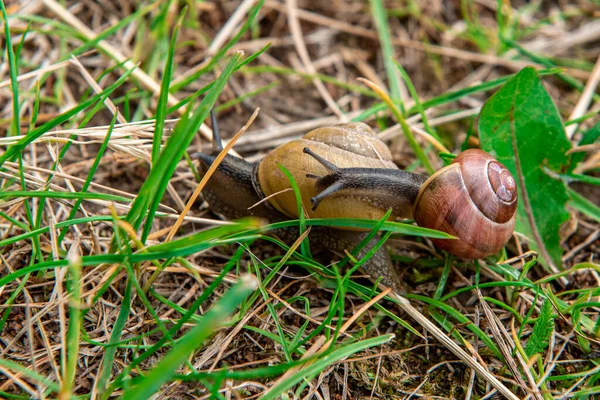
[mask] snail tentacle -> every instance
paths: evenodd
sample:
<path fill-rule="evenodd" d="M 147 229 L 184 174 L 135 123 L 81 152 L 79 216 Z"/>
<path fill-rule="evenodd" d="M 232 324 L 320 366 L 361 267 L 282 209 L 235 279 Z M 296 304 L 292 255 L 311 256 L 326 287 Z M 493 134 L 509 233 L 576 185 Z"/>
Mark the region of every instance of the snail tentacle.
<path fill-rule="evenodd" d="M 218 153 L 222 151 L 223 149 L 222 139 L 220 133 L 216 116 L 216 114 L 213 107 L 210 112 L 211 117 L 212 129 L 213 133 L 212 148 L 213 152 Z"/>
<path fill-rule="evenodd" d="M 331 171 L 337 171 L 339 168 L 335 165 L 324 158 L 320 156 L 307 147 L 304 147 L 303 150 L 304 153 L 309 155 L 319 162 L 322 165 L 328 170 Z M 307 178 L 308 176 L 313 174 L 307 174 Z"/>
<path fill-rule="evenodd" d="M 338 181 L 328 186 L 321 192 L 315 196 L 311 198 L 312 210 L 316 212 L 316 210 L 323 199 L 343 189 L 344 189 L 344 184 L 342 181 Z M 317 179 L 322 179 L 321 177 Z M 325 176 L 328 177 L 329 175 Z"/>

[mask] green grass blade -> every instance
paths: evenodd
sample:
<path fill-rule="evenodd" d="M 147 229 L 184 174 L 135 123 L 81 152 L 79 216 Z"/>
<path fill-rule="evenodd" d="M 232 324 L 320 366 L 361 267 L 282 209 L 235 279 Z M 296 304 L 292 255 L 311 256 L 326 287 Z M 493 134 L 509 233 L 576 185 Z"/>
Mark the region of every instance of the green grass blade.
<path fill-rule="evenodd" d="M 95 266 L 107 263 L 123 263 L 129 261 L 133 263 L 167 258 L 188 256 L 210 248 L 233 243 L 241 243 L 258 239 L 260 236 L 237 237 L 230 239 L 212 240 L 214 241 L 196 243 L 182 248 L 153 252 L 136 253 L 129 256 L 121 254 L 107 254 L 87 256 L 82 256 L 82 266 Z M 48 261 L 22 268 L 15 271 L 0 278 L 0 287 L 1 287 L 28 273 L 55 269 L 68 266 L 68 261 L 63 259 L 62 260 Z"/>
<path fill-rule="evenodd" d="M 2 247 L 36 236 L 49 232 L 49 227 L 40 228 L 33 231 L 28 231 L 28 227 L 17 221 L 11 220 L 8 216 L 1 212 L 0 215 L 27 232 L 0 241 L 0 247 Z M 58 229 L 74 225 L 100 221 L 110 221 L 113 219 L 109 216 L 92 216 L 90 217 L 78 218 L 60 222 L 54 225 L 57 230 Z"/>
<path fill-rule="evenodd" d="M 543 56 L 538 55 L 528 50 L 514 41 L 504 38 L 502 42 L 514 48 L 524 55 L 529 58 L 533 61 L 541 64 L 547 68 L 552 68 L 556 66 L 551 60 Z M 584 85 L 576 79 L 563 73 L 557 73 L 556 75 L 559 79 L 581 92 L 584 88 Z M 594 93 L 591 93 L 595 101 L 600 101 L 600 96 Z"/>
<path fill-rule="evenodd" d="M 182 89 L 191 83 L 195 81 L 201 76 L 212 69 L 217 62 L 235 45 L 248 30 L 257 16 L 264 3 L 264 0 L 260 0 L 255 6 L 251 8 L 243 25 L 234 37 L 215 54 L 208 65 L 200 70 L 192 74 L 181 81 L 171 86 L 170 92 L 174 93 Z"/>
<path fill-rule="evenodd" d="M 571 188 L 567 187 L 567 192 L 570 198 L 569 204 L 579 211 L 591 218 L 592 218 L 600 223 L 600 207 L 593 203 L 589 200 Z"/>
<path fill-rule="evenodd" d="M 260 226 L 260 220 L 254 217 L 242 218 L 235 223 L 227 225 L 219 226 L 192 234 L 169 242 L 161 243 L 147 247 L 144 251 L 151 252 L 157 252 L 170 251 L 187 248 L 199 244 L 201 245 L 207 242 L 241 232 L 246 235 L 248 229 L 256 228 Z"/>
<path fill-rule="evenodd" d="M 300 189 L 294 179 L 292 174 L 286 169 L 284 165 L 277 163 L 279 168 L 287 178 L 293 190 L 297 206 L 298 224 L 299 231 L 299 235 L 301 235 L 305 232 L 306 228 L 306 219 L 304 213 L 304 206 L 302 203 L 302 199 Z M 307 258 L 310 254 L 309 240 L 307 236 L 302 242 L 300 246 L 301 248 L 301 253 Z"/>
<path fill-rule="evenodd" d="M 352 256 L 356 257 L 363 248 L 376 236 L 378 232 L 382 231 L 382 227 L 384 223 L 388 220 L 391 214 L 392 210 L 390 208 L 383 217 L 379 219 L 377 224 L 373 226 L 373 227 L 367 236 L 366 235 L 362 241 L 355 246 L 350 253 Z M 338 268 L 343 267 L 351 259 L 347 256 L 339 262 L 337 264 Z M 365 261 L 358 263 L 360 264 L 364 264 Z M 379 245 L 374 247 L 380 247 Z"/>
<path fill-rule="evenodd" d="M 175 335 L 183 326 L 187 322 L 194 318 L 195 314 L 201 305 L 213 294 L 216 289 L 222 282 L 226 274 L 228 274 L 244 252 L 244 248 L 240 246 L 230 261 L 223 269 L 220 275 L 201 293 L 188 310 L 174 326 L 169 331 L 169 336 Z M 110 395 L 128 375 L 132 370 L 162 347 L 168 340 L 168 336 L 164 336 L 128 365 L 123 370 L 111 385 L 105 394 Z"/>
<path fill-rule="evenodd" d="M 389 86 L 392 99 L 396 101 L 402 101 L 400 90 L 400 80 L 394 65 L 394 49 L 392 43 L 390 29 L 387 20 L 388 17 L 386 8 L 382 0 L 370 0 L 371 11 L 377 30 L 379 37 L 379 41 L 381 46 L 384 65 L 388 79 Z M 402 104 L 400 104 L 401 112 L 404 112 L 404 108 Z"/>
<path fill-rule="evenodd" d="M 243 102 L 271 89 L 280 85 L 280 81 L 275 81 L 259 88 L 243 94 L 227 102 L 226 102 L 219 106 L 217 106 L 215 110 L 217 113 L 221 111 L 226 110 L 234 106 Z"/>
<path fill-rule="evenodd" d="M 270 388 L 268 392 L 261 397 L 261 400 L 268 400 L 277 398 L 294 385 L 305 379 L 310 380 L 311 377 L 321 372 L 329 365 L 337 361 L 368 348 L 379 346 L 393 339 L 394 335 L 390 334 L 368 339 L 344 346 L 332 351 L 316 361 L 312 364 L 300 370 L 279 384 Z"/>
<path fill-rule="evenodd" d="M 168 54 L 163 73 L 160 92 L 157 105 L 156 118 L 152 150 L 152 156 L 151 160 L 153 165 L 158 161 L 162 142 L 162 137 L 168 105 L 169 89 L 173 71 L 173 61 L 177 42 L 178 34 L 187 10 L 187 8 L 184 8 L 181 13 L 173 31 L 168 51 Z"/>
<path fill-rule="evenodd" d="M 107 148 L 114 129 L 115 124 L 117 119 L 118 113 L 115 113 L 102 144 L 91 167 L 87 177 L 81 189 L 80 193 L 86 193 L 99 166 L 103 156 Z M 78 198 L 74 204 L 68 216 L 67 220 L 73 219 L 77 213 L 84 198 Z M 60 233 L 57 241 L 60 246 L 68 230 L 65 226 Z"/>
<path fill-rule="evenodd" d="M 128 280 L 123 297 L 119 313 L 112 330 L 108 345 L 114 345 L 119 341 L 128 318 L 131 308 L 131 293 L 132 285 L 131 280 Z M 96 384 L 96 388 L 101 397 L 106 389 L 112 370 L 115 356 L 117 349 L 116 345 L 106 349 Z"/>
<path fill-rule="evenodd" d="M 446 313 L 456 320 L 459 323 L 466 326 L 469 330 L 478 336 L 494 353 L 498 358 L 502 359 L 502 355 L 495 344 L 492 338 L 488 335 L 479 327 L 472 323 L 472 321 L 454 308 L 446 304 L 439 300 L 432 299 L 425 296 L 413 294 L 407 294 L 406 297 L 410 299 L 421 301 Z"/>
<path fill-rule="evenodd" d="M 20 364 L 4 358 L 0 358 L 0 366 L 9 370 L 15 371 L 32 380 L 33 381 L 38 382 L 56 392 L 58 392 L 59 388 L 58 384 L 54 382 L 24 366 Z"/>
<path fill-rule="evenodd" d="M 441 94 L 430 99 L 422 102 L 422 106 L 424 110 L 444 105 L 476 93 L 482 93 L 496 88 L 501 86 L 517 74 L 511 74 L 500 78 L 464 88 L 459 89 Z M 367 109 L 352 120 L 356 122 L 365 120 L 373 115 L 386 109 L 385 103 L 378 103 Z M 555 75 L 563 71 L 558 68 L 552 68 L 537 71 L 540 76 Z M 418 112 L 418 106 L 416 105 L 407 110 L 407 115 L 412 115 Z M 347 89 L 357 91 L 353 88 Z M 366 93 L 359 92 L 365 95 Z"/>
<path fill-rule="evenodd" d="M 167 114 L 175 112 L 182 107 L 188 104 L 209 90 L 213 87 L 214 82 L 208 84 L 204 87 L 190 95 L 176 104 L 172 106 L 167 110 Z M 235 71 L 238 71 L 258 57 L 267 50 L 270 46 L 270 44 L 267 44 L 260 50 L 246 58 L 241 61 L 236 67 Z M 242 70 L 245 71 L 245 69 Z"/>
<path fill-rule="evenodd" d="M 12 310 L 11 306 L 22 292 L 28 280 L 29 276 L 30 275 L 26 275 L 21 281 L 16 289 L 12 292 L 10 296 L 4 304 L 5 309 L 1 318 L 0 319 L 0 335 L 3 331 L 6 323 Z"/>
<path fill-rule="evenodd" d="M 146 400 L 174 375 L 176 370 L 187 358 L 193 352 L 202 345 L 207 338 L 226 323 L 228 318 L 232 315 L 240 304 L 256 289 L 257 283 L 256 278 L 249 274 L 240 278 L 239 282 L 232 287 L 204 316 L 203 322 L 198 324 L 188 332 L 156 366 L 133 387 L 123 394 L 122 398 L 130 400 Z"/>
<path fill-rule="evenodd" d="M 5 6 L 4 1 L 0 0 L 0 10 L 1 10 L 4 22 L 4 30 L 6 45 L 6 50 L 8 57 L 10 78 L 11 82 L 11 88 L 13 97 L 12 101 L 13 111 L 11 127 L 11 135 L 15 136 L 19 135 L 20 129 L 20 118 L 19 95 L 19 91 L 17 79 L 18 73 L 18 66 L 11 40 L 10 26 L 9 25 L 7 12 Z"/>
<path fill-rule="evenodd" d="M 191 117 L 184 116 L 175 127 L 164 148 L 157 163 L 153 166 L 146 180 L 142 186 L 127 215 L 126 220 L 137 230 L 141 225 L 147 212 L 146 222 L 141 239 L 144 243 L 151 229 L 154 216 L 171 177 L 183 155 L 200 126 L 206 118 L 241 57 L 239 53 L 232 57 L 213 87 L 202 101 Z"/>
<path fill-rule="evenodd" d="M 392 114 L 396 119 L 400 126 L 411 148 L 420 162 L 429 174 L 433 174 L 435 172 L 424 151 L 416 140 L 406 121 L 402 111 L 398 109 L 398 108 L 392 99 L 380 88 L 376 84 L 364 79 L 359 79 L 377 93 L 379 96 L 385 103 L 390 110 Z"/>
<path fill-rule="evenodd" d="M 96 35 L 93 39 L 85 41 L 85 39 L 83 44 L 72 51 L 61 59 L 68 59 L 71 55 L 78 56 L 90 49 L 95 48 L 99 51 L 104 52 L 98 47 L 98 43 L 131 24 L 136 20 L 141 20 L 146 15 L 153 11 L 162 2 L 155 2 L 139 9 L 126 17 L 121 19 L 114 25 L 102 32 Z M 112 58 L 116 62 L 121 64 L 122 60 L 117 59 L 114 54 L 106 53 L 107 56 Z M 79 31 L 74 31 L 75 35 L 79 35 Z M 72 37 L 71 35 L 67 35 L 68 39 Z M 70 26 L 66 25 L 67 29 L 71 28 Z"/>
<path fill-rule="evenodd" d="M 7 191 L 5 192 L 0 192 L 0 199 L 12 199 L 21 197 L 26 198 L 40 198 L 47 199 L 45 198 L 64 199 L 84 199 L 91 200 L 95 199 L 100 200 L 130 203 L 131 199 L 120 196 L 101 193 L 85 192 L 86 193 L 76 192 L 65 192 L 43 191 Z"/>
<path fill-rule="evenodd" d="M 29 201 L 31 199 L 26 199 L 23 203 L 23 208 L 25 209 L 25 213 L 28 224 L 28 230 L 34 230 L 36 225 L 35 223 L 32 211 L 33 203 Z M 44 261 L 44 259 L 41 250 L 39 241 L 37 237 L 32 238 L 32 251 L 36 258 L 32 257 L 32 262 L 36 262 L 36 259 L 40 261 Z M 25 170 L 23 164 L 23 159 L 22 154 L 18 154 L 19 175 L 21 186 L 23 192 L 27 192 L 27 187 L 25 179 Z"/>
<path fill-rule="evenodd" d="M 431 135 L 439 141 L 440 140 L 439 136 L 435 130 L 429 125 L 428 119 L 425 113 L 425 110 L 418 94 L 408 74 L 402 66 L 398 62 L 394 61 L 394 64 L 399 72 L 407 87 L 412 97 L 415 102 L 415 106 L 421 117 L 424 127 L 425 131 Z"/>
<path fill-rule="evenodd" d="M 62 360 L 65 368 L 61 389 L 59 396 L 61 398 L 73 398 L 73 388 L 75 383 L 78 360 L 79 360 L 80 331 L 82 323 L 81 302 L 81 266 L 79 257 L 75 256 L 72 260 L 69 260 L 69 325 L 67 333 L 66 354 L 66 361 Z"/>
<path fill-rule="evenodd" d="M 369 97 L 376 97 L 373 91 L 367 89 L 362 86 L 349 83 L 328 75 L 320 73 L 311 74 L 291 68 L 268 65 L 260 65 L 241 68 L 241 72 L 259 76 L 264 74 L 271 73 L 283 76 L 294 76 L 306 79 L 307 80 L 317 79 L 325 83 L 331 84 L 342 89 L 354 92 Z"/>
<path fill-rule="evenodd" d="M 600 186 L 600 178 L 592 176 L 579 174 L 563 174 L 559 176 L 561 177 L 566 184 L 567 183 L 575 181 L 575 182 L 579 182 L 586 183 L 598 186 Z"/>
<path fill-rule="evenodd" d="M 385 221 L 381 226 L 380 230 L 394 233 L 414 236 L 447 239 L 454 239 L 455 237 L 447 233 L 431 229 L 408 224 L 389 221 Z M 364 219 L 337 218 L 335 219 L 317 218 L 305 220 L 305 224 L 311 226 L 321 226 L 366 229 L 371 230 L 380 222 L 376 220 Z M 299 220 L 292 220 L 283 222 L 273 223 L 262 227 L 263 231 L 273 230 L 293 226 L 297 226 Z"/>
<path fill-rule="evenodd" d="M 4 164 L 5 161 L 10 160 L 23 150 L 26 146 L 41 136 L 55 127 L 67 121 L 83 110 L 98 102 L 103 102 L 115 90 L 124 83 L 133 70 L 133 68 L 128 70 L 114 83 L 101 92 L 82 102 L 76 106 L 44 124 L 30 132 L 27 136 L 17 142 L 8 148 L 4 154 L 0 155 L 0 167 Z"/>

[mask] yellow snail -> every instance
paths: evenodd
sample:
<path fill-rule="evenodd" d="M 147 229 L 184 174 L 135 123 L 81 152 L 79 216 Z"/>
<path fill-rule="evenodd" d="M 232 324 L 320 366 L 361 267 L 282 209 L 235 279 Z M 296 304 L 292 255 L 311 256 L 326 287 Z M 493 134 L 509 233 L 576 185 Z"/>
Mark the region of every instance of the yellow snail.
<path fill-rule="evenodd" d="M 433 239 L 434 244 L 456 256 L 469 259 L 481 258 L 494 254 L 506 244 L 514 230 L 517 199 L 516 183 L 508 170 L 491 156 L 480 150 L 468 150 L 462 153 L 450 164 L 429 177 L 401 170 L 392 162 L 390 150 L 365 123 L 347 123 L 313 130 L 300 139 L 289 142 L 273 150 L 256 164 L 230 155 L 225 158 L 203 191 L 204 197 L 214 211 L 230 219 L 253 215 L 276 221 L 297 217 L 298 209 L 294 193 L 284 190 L 291 187 L 289 181 L 276 164 L 282 164 L 293 176 L 300 189 L 302 199 L 311 218 L 356 218 L 379 219 L 391 208 L 391 218 L 412 218 L 421 226 L 446 232 L 458 238 L 454 240 Z M 366 236 L 364 232 L 314 227 L 309 236 L 311 242 L 321 247 L 339 251 L 350 251 Z M 378 251 L 364 267 L 372 279 L 382 278 L 384 284 L 398 288 L 399 280 L 386 251 Z M 199 154 L 201 174 L 206 171 L 222 148 L 218 130 L 214 128 L 213 155 Z M 365 254 L 377 241 L 373 240 L 358 256 Z M 249 208 L 270 195 L 268 200 L 253 208 Z"/>

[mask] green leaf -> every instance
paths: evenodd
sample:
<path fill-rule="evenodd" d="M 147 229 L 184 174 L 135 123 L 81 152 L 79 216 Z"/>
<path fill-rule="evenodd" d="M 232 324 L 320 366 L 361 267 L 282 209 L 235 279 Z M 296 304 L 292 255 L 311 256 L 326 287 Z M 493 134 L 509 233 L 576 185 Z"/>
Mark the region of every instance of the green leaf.
<path fill-rule="evenodd" d="M 561 265 L 562 249 L 559 242 L 559 227 L 568 219 L 569 215 L 565 208 L 568 197 L 564 183 L 550 176 L 565 171 L 568 165 L 568 159 L 565 153 L 571 146 L 566 137 L 560 115 L 534 69 L 528 66 L 510 80 L 485 103 L 480 115 L 479 125 L 481 148 L 493 155 L 511 171 L 517 182 L 519 194 L 516 229 L 530 239 L 529 246 L 538 251 L 547 265 L 555 270 Z"/>
<path fill-rule="evenodd" d="M 554 316 L 552 313 L 553 308 L 550 300 L 546 299 L 542 305 L 539 316 L 536 321 L 531 335 L 525 347 L 525 353 L 530 357 L 537 353 L 541 353 L 548 347 L 550 335 L 554 329 Z"/>

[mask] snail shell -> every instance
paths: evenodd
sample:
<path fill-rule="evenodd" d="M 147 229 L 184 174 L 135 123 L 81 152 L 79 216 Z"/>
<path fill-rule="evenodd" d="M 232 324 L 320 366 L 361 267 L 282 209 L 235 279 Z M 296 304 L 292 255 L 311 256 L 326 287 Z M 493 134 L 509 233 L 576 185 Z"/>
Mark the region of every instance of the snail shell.
<path fill-rule="evenodd" d="M 517 201 L 517 193 L 516 182 L 508 170 L 491 156 L 480 150 L 472 149 L 462 153 L 448 166 L 438 171 L 425 182 L 419 191 L 413 212 L 414 218 L 418 225 L 446 232 L 459 238 L 455 240 L 436 239 L 432 241 L 440 248 L 462 258 L 473 259 L 486 257 L 499 251 L 510 238 L 514 230 Z"/>
<path fill-rule="evenodd" d="M 305 153 L 302 149 L 307 148 L 320 155 L 339 168 L 376 168 L 399 169 L 392 161 L 390 150 L 365 123 L 348 123 L 325 128 L 318 128 L 308 133 L 300 139 L 280 146 L 266 155 L 257 168 L 255 187 L 267 197 L 273 195 L 269 201 L 277 210 L 291 217 L 298 217 L 297 203 L 293 191 L 282 192 L 292 186 L 277 164 L 282 164 L 293 176 L 300 189 L 303 204 L 310 218 L 356 218 L 381 219 L 387 210 L 376 206 L 368 193 L 349 196 L 340 195 L 325 198 L 316 210 L 310 209 L 311 200 L 316 194 L 315 181 L 306 175 L 324 176 L 328 174 L 327 169 L 312 157 Z"/>

